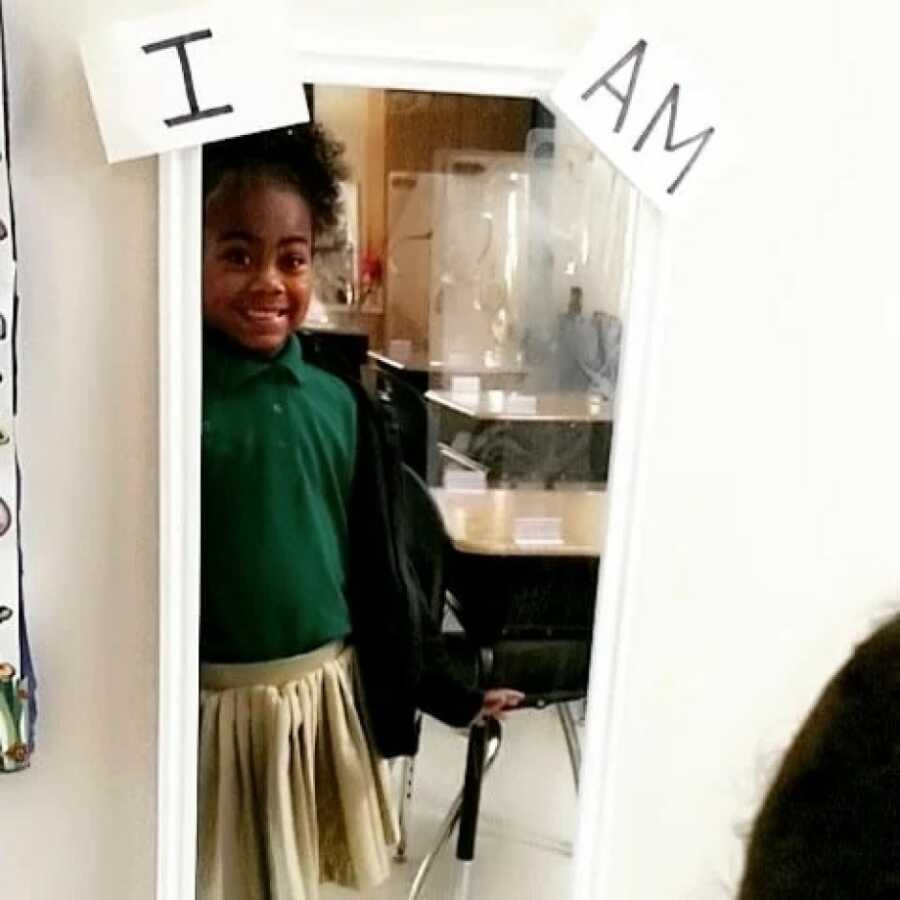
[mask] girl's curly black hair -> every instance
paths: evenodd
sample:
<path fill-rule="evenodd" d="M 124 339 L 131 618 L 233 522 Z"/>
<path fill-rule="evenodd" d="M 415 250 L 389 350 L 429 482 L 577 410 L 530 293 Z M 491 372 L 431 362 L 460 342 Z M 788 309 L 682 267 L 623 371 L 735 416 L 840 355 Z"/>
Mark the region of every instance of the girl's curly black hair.
<path fill-rule="evenodd" d="M 743 881 L 736 900 L 887 900 L 900 897 L 900 616 L 895 616 L 855 649 L 851 658 L 830 681 L 788 751 L 755 822 L 749 844 Z"/>
<path fill-rule="evenodd" d="M 338 182 L 348 177 L 348 169 L 343 158 L 344 146 L 336 140 L 319 124 L 308 123 L 238 137 L 205 145 L 203 153 L 203 194 L 206 201 L 227 174 L 268 177 L 297 189 L 309 206 L 315 231 L 325 231 L 335 226 L 340 210 L 340 194 Z"/>

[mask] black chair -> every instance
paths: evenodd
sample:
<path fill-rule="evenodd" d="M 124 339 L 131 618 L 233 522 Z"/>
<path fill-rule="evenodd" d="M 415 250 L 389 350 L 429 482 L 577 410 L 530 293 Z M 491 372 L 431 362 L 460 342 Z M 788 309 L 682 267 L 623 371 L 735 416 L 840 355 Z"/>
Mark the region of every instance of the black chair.
<path fill-rule="evenodd" d="M 540 707 L 555 705 L 560 716 L 577 790 L 581 754 L 574 722 L 568 703 L 586 697 L 597 564 L 584 566 L 585 560 L 570 560 L 577 572 L 562 583 L 557 577 L 569 568 L 558 564 L 543 572 L 542 588 L 535 592 L 536 560 L 520 558 L 526 565 L 517 578 L 512 571 L 502 573 L 506 580 L 482 580 L 484 572 L 470 572 L 464 555 L 455 552 L 445 530 L 441 514 L 424 481 L 408 467 L 403 468 L 408 552 L 433 617 L 442 622 L 449 608 L 462 626 L 462 631 L 443 635 L 455 675 L 464 682 L 484 689 L 501 686 L 522 690 L 526 695 L 525 706 Z M 421 863 L 411 889 L 410 900 L 418 897 L 438 854 L 458 825 L 456 856 L 463 866 L 461 877 L 465 886 L 475 851 L 478 814 L 483 778 L 496 760 L 502 740 L 502 726 L 496 720 L 469 726 L 465 783 L 441 826 L 438 842 Z M 413 769 L 411 760 L 405 763 L 401 804 L 401 859 L 405 853 L 406 808 L 411 796 Z M 581 597 L 577 600 L 570 591 L 581 588 Z M 499 558 L 483 557 L 483 561 L 504 562 Z M 567 608 L 561 617 L 559 607 Z"/>
<path fill-rule="evenodd" d="M 424 480 L 428 477 L 429 459 L 429 420 L 427 404 L 422 394 L 403 379 L 383 370 L 378 370 L 377 393 L 378 399 L 392 415 L 399 432 L 401 453 L 405 463 Z"/>
<path fill-rule="evenodd" d="M 445 589 L 446 540 L 440 515 L 424 481 L 410 466 L 405 464 L 403 470 L 404 478 L 403 485 L 407 551 L 423 594 L 427 613 L 435 623 L 443 624 L 448 610 L 448 599 Z M 476 653 L 470 648 L 462 634 L 446 635 L 446 645 L 456 678 L 469 686 L 477 683 Z M 399 807 L 400 838 L 395 856 L 398 861 L 405 861 L 407 844 L 407 806 L 411 798 L 414 773 L 414 759 L 410 757 L 404 760 L 401 781 L 401 795 Z"/>
<path fill-rule="evenodd" d="M 310 361 L 355 380 L 360 380 L 362 370 L 367 360 L 368 337 L 365 333 L 353 334 L 338 332 L 320 331 L 310 327 L 302 327 L 297 333 L 305 358 Z"/>

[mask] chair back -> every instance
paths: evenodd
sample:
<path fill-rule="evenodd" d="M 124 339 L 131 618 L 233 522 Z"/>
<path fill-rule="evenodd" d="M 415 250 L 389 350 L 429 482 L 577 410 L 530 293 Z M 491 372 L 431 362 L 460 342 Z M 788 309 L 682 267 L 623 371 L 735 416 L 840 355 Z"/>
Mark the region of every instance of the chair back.
<path fill-rule="evenodd" d="M 456 601 L 455 611 L 470 642 L 482 650 L 481 682 L 483 687 L 508 686 L 522 690 L 533 699 L 543 698 L 550 702 L 559 692 L 583 694 L 587 687 L 599 560 L 565 557 L 530 559 L 526 557 L 497 557 L 451 552 L 448 557 L 447 584 Z"/>
<path fill-rule="evenodd" d="M 379 401 L 389 408 L 393 415 L 399 431 L 401 451 L 405 463 L 423 478 L 427 478 L 428 413 L 427 404 L 423 396 L 416 389 L 399 377 L 385 371 L 379 371 Z"/>
<path fill-rule="evenodd" d="M 454 612 L 466 635 L 445 636 L 451 662 L 466 670 L 475 661 L 479 671 L 477 680 L 481 687 L 508 686 L 523 690 L 534 700 L 550 702 L 583 695 L 587 687 L 598 561 L 566 558 L 550 561 L 480 557 L 454 552 L 439 509 L 423 479 L 407 465 L 403 466 L 403 485 L 407 552 L 435 622 L 443 621 L 448 587 L 455 596 Z"/>
<path fill-rule="evenodd" d="M 428 610 L 435 622 L 440 623 L 443 617 L 445 602 L 445 558 L 448 542 L 440 512 L 424 480 L 408 465 L 403 465 L 403 500 L 405 515 L 407 552 L 428 605 Z"/>
<path fill-rule="evenodd" d="M 297 334 L 306 360 L 345 377 L 358 381 L 367 359 L 368 339 L 367 335 L 345 334 L 337 332 L 322 332 L 307 328 L 302 328 Z"/>

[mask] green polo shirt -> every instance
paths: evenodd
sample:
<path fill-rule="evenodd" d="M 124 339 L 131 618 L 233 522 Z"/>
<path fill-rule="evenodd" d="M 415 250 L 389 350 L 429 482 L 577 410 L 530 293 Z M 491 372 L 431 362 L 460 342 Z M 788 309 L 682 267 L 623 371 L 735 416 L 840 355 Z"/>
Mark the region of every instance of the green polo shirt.
<path fill-rule="evenodd" d="M 204 334 L 201 523 L 201 660 L 216 662 L 252 662 L 301 654 L 350 633 L 350 619 L 344 590 L 347 550 L 347 514 L 356 449 L 356 407 L 350 389 L 336 378 L 304 362 L 296 336 L 271 360 L 254 355 L 209 330 Z"/>

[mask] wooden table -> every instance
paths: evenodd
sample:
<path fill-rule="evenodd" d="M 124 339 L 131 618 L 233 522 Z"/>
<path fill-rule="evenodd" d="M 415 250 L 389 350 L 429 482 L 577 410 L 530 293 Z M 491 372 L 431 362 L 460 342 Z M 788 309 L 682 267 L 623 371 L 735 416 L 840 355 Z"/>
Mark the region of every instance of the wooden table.
<path fill-rule="evenodd" d="M 369 350 L 368 356 L 375 366 L 405 380 L 423 392 L 433 383 L 445 383 L 454 376 L 477 376 L 490 385 L 503 385 L 519 383 L 528 372 L 520 362 L 512 361 L 486 362 L 482 359 L 461 357 L 447 360 L 433 358 L 424 350 L 413 350 L 408 354 L 393 356 L 384 351 Z"/>
<path fill-rule="evenodd" d="M 473 396 L 461 395 L 445 390 L 428 390 L 425 395 L 427 401 L 477 420 L 492 421 L 590 423 L 612 421 L 612 405 L 601 396 L 575 392 L 559 392 L 534 394 L 534 409 L 526 408 L 529 404 L 522 404 L 512 392 L 500 390 L 487 390 Z"/>
<path fill-rule="evenodd" d="M 549 392 L 523 399 L 507 391 L 491 390 L 468 396 L 444 390 L 430 390 L 424 395 L 432 411 L 433 431 L 438 442 L 469 458 L 472 462 L 486 469 L 489 482 L 538 482 L 549 486 L 561 480 L 605 484 L 607 479 L 613 415 L 612 404 L 599 395 L 575 392 Z"/>
<path fill-rule="evenodd" d="M 481 491 L 461 491 L 433 488 L 431 492 L 439 507 L 448 533 L 456 550 L 473 554 L 497 556 L 557 556 L 600 557 L 606 539 L 607 491 L 512 489 L 489 489 Z M 545 543 L 534 541 L 520 543 L 515 540 L 515 520 L 548 518 L 561 520 L 561 541 Z"/>
<path fill-rule="evenodd" d="M 448 588 L 462 601 L 462 620 L 467 633 L 478 642 L 487 645 L 503 637 L 530 635 L 546 638 L 591 632 L 601 557 L 606 538 L 607 496 L 605 491 L 496 489 L 468 492 L 432 488 L 432 494 L 439 508 L 453 548 L 447 563 Z M 515 540 L 515 519 L 559 518 L 561 541 L 520 543 Z"/>

